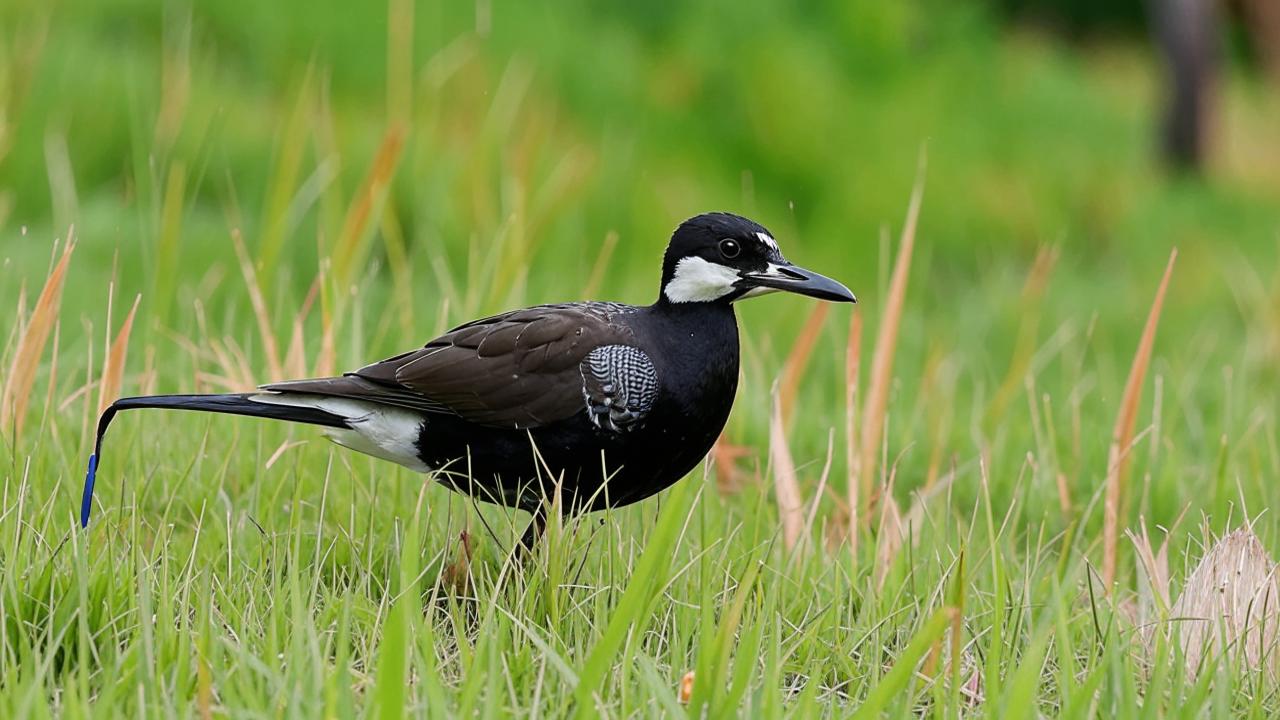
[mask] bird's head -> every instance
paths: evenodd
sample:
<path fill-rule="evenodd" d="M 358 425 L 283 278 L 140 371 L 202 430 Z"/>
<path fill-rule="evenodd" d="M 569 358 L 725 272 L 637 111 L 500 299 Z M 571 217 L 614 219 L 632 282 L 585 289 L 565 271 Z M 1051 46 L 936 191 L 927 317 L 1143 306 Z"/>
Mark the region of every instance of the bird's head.
<path fill-rule="evenodd" d="M 674 232 L 664 258 L 661 294 L 661 302 L 678 304 L 689 303 L 730 302 L 775 291 L 787 291 L 832 301 L 856 302 L 854 295 L 841 283 L 817 273 L 794 265 L 783 256 L 772 234 L 761 225 L 743 217 L 726 213 L 707 213 L 686 220 Z"/>

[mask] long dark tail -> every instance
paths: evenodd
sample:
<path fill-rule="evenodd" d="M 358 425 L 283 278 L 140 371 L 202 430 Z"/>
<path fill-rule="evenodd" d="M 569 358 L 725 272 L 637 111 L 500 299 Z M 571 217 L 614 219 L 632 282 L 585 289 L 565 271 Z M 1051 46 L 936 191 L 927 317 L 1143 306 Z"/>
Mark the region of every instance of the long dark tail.
<path fill-rule="evenodd" d="M 103 438 L 109 425 L 120 410 L 150 408 L 190 410 L 265 418 L 338 428 L 349 427 L 342 417 L 316 408 L 295 406 L 256 401 L 251 398 L 253 394 L 214 394 L 210 395 L 168 395 L 121 398 L 117 400 L 102 413 L 98 422 L 94 451 L 89 459 L 82 496 L 81 515 L 81 527 L 87 527 L 92 507 L 92 497 Z"/>

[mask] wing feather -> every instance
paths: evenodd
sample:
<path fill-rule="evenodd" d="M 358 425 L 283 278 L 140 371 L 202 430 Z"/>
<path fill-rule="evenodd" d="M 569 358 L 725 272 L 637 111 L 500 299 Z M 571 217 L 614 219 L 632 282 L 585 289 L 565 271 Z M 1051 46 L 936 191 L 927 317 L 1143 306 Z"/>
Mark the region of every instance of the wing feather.
<path fill-rule="evenodd" d="M 419 350 L 404 353 L 340 377 L 265 385 L 264 390 L 312 393 L 377 401 L 429 413 L 452 413 L 479 425 L 524 429 L 552 423 L 584 410 L 583 377 L 579 367 L 590 352 L 600 346 L 634 343 L 634 337 L 625 323 L 613 321 L 620 306 L 591 303 L 533 307 L 465 324 L 432 341 Z"/>

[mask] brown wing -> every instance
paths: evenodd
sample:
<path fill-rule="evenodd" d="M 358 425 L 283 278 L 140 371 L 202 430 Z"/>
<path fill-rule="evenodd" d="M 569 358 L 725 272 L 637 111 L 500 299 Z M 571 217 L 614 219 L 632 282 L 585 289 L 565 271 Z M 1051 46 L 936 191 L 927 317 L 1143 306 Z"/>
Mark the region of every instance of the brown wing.
<path fill-rule="evenodd" d="M 522 429 L 544 425 L 568 417 L 584 409 L 583 379 L 579 364 L 598 346 L 634 342 L 629 329 L 610 320 L 612 305 L 576 304 L 528 308 L 465 324 L 428 343 L 423 348 L 376 363 L 339 378 L 297 381 L 263 386 L 265 390 L 314 393 L 375 401 L 430 413 L 451 413 L 480 425 Z"/>

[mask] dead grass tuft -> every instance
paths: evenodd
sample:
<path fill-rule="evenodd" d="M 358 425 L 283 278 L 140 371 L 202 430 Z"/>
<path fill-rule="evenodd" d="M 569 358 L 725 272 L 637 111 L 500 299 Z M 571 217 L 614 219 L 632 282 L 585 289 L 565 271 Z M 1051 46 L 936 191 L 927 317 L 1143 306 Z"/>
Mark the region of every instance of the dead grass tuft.
<path fill-rule="evenodd" d="M 1171 617 L 1184 653 L 1188 672 L 1195 674 L 1202 666 L 1203 661 L 1225 651 L 1232 654 L 1251 668 L 1274 666 L 1276 641 L 1277 605 L 1280 600 L 1276 579 L 1276 565 L 1250 527 L 1243 527 L 1229 533 L 1212 546 L 1187 579 L 1181 595 L 1171 608 Z"/>
<path fill-rule="evenodd" d="M 12 361 L 5 377 L 3 390 L 0 394 L 0 432 L 7 434 L 12 427 L 16 434 L 21 435 L 36 373 L 46 343 L 57 321 L 66 272 L 76 244 L 71 229 L 59 259 L 50 273 L 27 322 L 19 337 Z"/>

